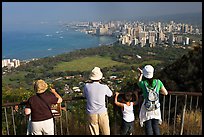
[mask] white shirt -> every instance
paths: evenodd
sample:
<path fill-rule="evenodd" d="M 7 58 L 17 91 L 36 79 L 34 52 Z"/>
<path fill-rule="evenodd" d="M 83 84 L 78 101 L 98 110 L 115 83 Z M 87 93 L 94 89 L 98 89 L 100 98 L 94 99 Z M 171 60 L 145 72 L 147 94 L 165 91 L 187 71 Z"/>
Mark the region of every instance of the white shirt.
<path fill-rule="evenodd" d="M 131 102 L 130 105 L 131 106 L 129 106 L 125 104 L 124 105 L 124 110 L 122 111 L 123 115 L 123 119 L 127 122 L 131 122 L 135 120 L 133 108 L 133 102 Z"/>
<path fill-rule="evenodd" d="M 102 113 L 107 112 L 107 110 L 105 102 L 105 96 L 111 97 L 113 93 L 112 92 L 108 86 L 103 84 L 101 84 L 98 82 L 94 82 L 92 83 L 86 83 L 84 89 L 83 95 L 86 97 L 87 101 L 87 113 L 92 114 L 98 114 Z"/>

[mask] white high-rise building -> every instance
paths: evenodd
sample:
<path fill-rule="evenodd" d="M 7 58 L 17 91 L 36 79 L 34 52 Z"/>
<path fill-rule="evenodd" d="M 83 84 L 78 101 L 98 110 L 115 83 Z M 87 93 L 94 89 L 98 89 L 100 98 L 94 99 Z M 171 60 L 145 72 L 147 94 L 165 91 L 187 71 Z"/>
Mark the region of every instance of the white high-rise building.
<path fill-rule="evenodd" d="M 185 39 L 185 45 L 189 45 L 190 41 L 190 40 L 187 36 Z"/>
<path fill-rule="evenodd" d="M 149 31 L 149 42 L 150 46 L 149 44 L 150 47 L 155 47 L 156 37 L 156 32 L 154 31 Z"/>
<path fill-rule="evenodd" d="M 161 29 L 161 22 L 158 22 L 158 30 L 160 33 Z"/>
<path fill-rule="evenodd" d="M 19 66 L 20 66 L 20 60 L 14 59 L 12 59 L 12 61 L 9 59 L 3 59 L 2 62 L 2 69 L 4 67 L 8 67 L 10 70 L 11 67 L 15 67 L 15 68 Z"/>
<path fill-rule="evenodd" d="M 7 67 L 9 68 L 7 69 L 12 69 L 10 68 L 14 67 L 14 62 L 10 62 Z"/>
<path fill-rule="evenodd" d="M 14 62 L 14 66 L 15 68 L 19 66 L 20 66 L 20 61 L 16 59 L 13 59 L 12 62 Z"/>
<path fill-rule="evenodd" d="M 2 67 L 8 66 L 9 62 L 10 64 L 10 59 L 3 59 L 2 62 Z"/>
<path fill-rule="evenodd" d="M 139 35 L 139 42 L 141 43 L 141 47 L 145 46 L 146 45 L 147 33 L 145 32 L 140 32 Z"/>

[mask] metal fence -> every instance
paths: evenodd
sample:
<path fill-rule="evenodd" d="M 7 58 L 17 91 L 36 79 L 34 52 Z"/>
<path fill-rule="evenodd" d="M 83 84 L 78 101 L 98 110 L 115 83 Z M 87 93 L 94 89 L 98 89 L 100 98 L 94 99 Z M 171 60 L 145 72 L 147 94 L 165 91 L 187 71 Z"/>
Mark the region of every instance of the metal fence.
<path fill-rule="evenodd" d="M 169 91 L 169 95 L 165 96 L 160 95 L 161 111 L 163 123 L 160 126 L 160 130 L 162 135 L 202 135 L 202 93 L 190 92 L 177 92 Z M 63 108 L 61 117 L 55 117 L 55 135 L 89 135 L 87 124 L 86 113 L 86 100 L 82 97 L 71 97 L 63 100 L 62 107 Z M 15 102 L 13 103 L 7 103 L 2 105 L 2 135 L 26 135 L 27 131 L 28 118 L 24 115 L 25 102 Z M 120 110 L 114 105 L 113 100 L 113 96 L 107 100 L 107 105 L 110 123 L 111 134 L 115 135 L 119 134 L 121 122 L 121 115 Z M 141 104 L 135 106 L 135 124 L 134 131 L 133 135 L 144 135 L 144 129 L 140 127 L 139 122 L 139 112 Z"/>

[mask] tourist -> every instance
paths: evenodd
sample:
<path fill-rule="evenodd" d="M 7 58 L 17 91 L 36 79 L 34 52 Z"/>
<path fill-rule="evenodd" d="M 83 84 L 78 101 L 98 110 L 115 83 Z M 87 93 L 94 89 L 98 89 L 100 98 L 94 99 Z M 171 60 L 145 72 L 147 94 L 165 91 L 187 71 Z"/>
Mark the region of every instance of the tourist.
<path fill-rule="evenodd" d="M 87 104 L 86 109 L 88 117 L 89 127 L 89 128 L 91 135 L 99 135 L 100 131 L 102 135 L 110 135 L 109 117 L 108 114 L 106 106 L 105 98 L 106 96 L 110 97 L 112 96 L 112 92 L 108 86 L 104 84 L 101 84 L 100 81 L 102 79 L 103 75 L 99 67 L 94 67 L 94 68 L 91 72 L 90 77 L 89 77 L 91 81 L 90 83 L 86 83 L 84 87 L 84 91 L 83 94 L 84 96 L 87 100 Z"/>
<path fill-rule="evenodd" d="M 49 90 L 51 92 L 48 92 L 48 86 L 46 82 L 42 80 L 37 80 L 34 84 L 34 90 L 36 93 L 37 94 L 29 98 L 26 104 L 25 113 L 26 115 L 30 115 L 31 113 L 31 134 L 34 135 L 54 135 L 54 121 L 53 116 L 51 110 L 51 105 L 54 104 L 61 103 L 62 101 L 62 99 L 60 95 L 54 89 L 50 87 Z"/>
<path fill-rule="evenodd" d="M 161 118 L 161 114 L 159 98 L 159 93 L 164 94 L 162 95 L 167 95 L 168 93 L 162 82 L 158 79 L 154 79 L 153 76 L 154 70 L 153 66 L 149 65 L 146 65 L 142 70 L 139 68 L 138 67 L 139 74 L 140 72 L 138 79 L 138 85 L 140 88 L 141 89 L 144 100 L 141 107 L 139 115 L 140 123 L 140 124 L 142 128 L 144 124 L 146 136 L 147 135 L 160 135 L 160 131 L 159 124 L 161 124 L 162 120 Z"/>
<path fill-rule="evenodd" d="M 136 93 L 134 92 L 136 97 L 136 101 L 133 102 L 132 99 L 132 92 L 127 91 L 127 92 L 123 93 L 125 94 L 124 99 L 124 101 L 118 102 L 118 98 L 119 92 L 115 92 L 115 104 L 120 107 L 121 107 L 122 111 L 123 118 L 122 118 L 121 135 L 131 135 L 133 134 L 134 122 L 135 118 L 133 108 L 133 106 L 137 104 L 138 98 Z"/>

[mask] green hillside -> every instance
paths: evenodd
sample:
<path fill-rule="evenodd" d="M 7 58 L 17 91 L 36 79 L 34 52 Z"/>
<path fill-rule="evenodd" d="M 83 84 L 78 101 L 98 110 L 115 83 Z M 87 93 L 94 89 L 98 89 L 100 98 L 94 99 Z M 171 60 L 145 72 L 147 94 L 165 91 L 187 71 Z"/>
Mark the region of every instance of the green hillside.
<path fill-rule="evenodd" d="M 105 77 L 105 81 L 108 82 L 110 75 L 116 75 L 121 83 L 115 83 L 113 80 L 109 85 L 113 88 L 117 88 L 121 87 L 125 85 L 129 82 L 133 82 L 132 79 L 137 75 L 137 71 L 132 72 L 131 70 L 140 67 L 144 66 L 146 64 L 152 64 L 159 73 L 160 68 L 164 68 L 172 63 L 187 53 L 191 48 L 187 48 L 161 47 L 150 48 L 146 47 L 141 48 L 121 45 L 116 44 L 112 46 L 102 46 L 94 48 L 84 49 L 77 50 L 66 54 L 62 54 L 54 57 L 47 57 L 32 61 L 28 63 L 23 64 L 19 67 L 6 74 L 2 75 L 2 94 L 3 98 L 2 102 L 8 101 L 11 102 L 16 101 L 20 101 L 24 98 L 28 98 L 30 94 L 34 94 L 33 89 L 33 82 L 38 79 L 43 79 L 48 82 L 54 84 L 58 92 L 62 95 L 64 95 L 64 85 L 68 84 L 71 88 L 75 86 L 80 86 L 79 83 L 88 80 L 89 74 L 92 68 L 96 66 L 100 67 Z M 67 76 L 75 76 L 71 79 L 66 79 Z M 15 91 L 15 94 L 21 96 L 13 96 L 13 91 Z M 138 59 L 137 55 L 142 56 Z"/>
<path fill-rule="evenodd" d="M 117 62 L 119 61 L 114 61 L 109 57 L 93 56 L 89 56 L 91 57 L 86 57 L 79 59 L 73 60 L 69 62 L 62 62 L 56 65 L 53 70 L 54 72 L 63 71 L 88 71 L 92 69 L 93 67 L 97 66 L 101 68 L 108 67 L 116 66 L 125 65 L 125 63 Z"/>

